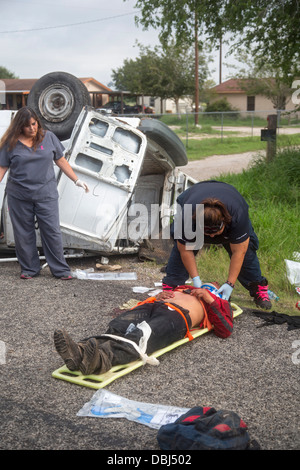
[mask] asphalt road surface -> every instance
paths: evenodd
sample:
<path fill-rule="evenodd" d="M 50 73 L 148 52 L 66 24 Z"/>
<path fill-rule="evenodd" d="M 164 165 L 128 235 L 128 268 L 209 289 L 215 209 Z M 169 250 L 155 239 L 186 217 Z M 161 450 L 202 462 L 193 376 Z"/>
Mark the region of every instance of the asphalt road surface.
<path fill-rule="evenodd" d="M 19 267 L 16 261 L 0 263 L 1 296 L 0 301 L 0 450 L 98 450 L 97 461 L 105 463 L 122 455 L 122 451 L 127 451 L 129 456 L 141 456 L 143 467 L 152 460 L 145 451 L 157 459 L 160 451 L 156 438 L 157 431 L 141 424 L 118 418 L 77 417 L 83 405 L 91 400 L 96 390 L 52 378 L 52 372 L 63 365 L 53 346 L 53 331 L 64 326 L 76 340 L 104 332 L 109 321 L 120 312 L 120 307 L 131 299 L 144 300 L 148 295 L 133 293 L 134 286 L 154 287 L 154 283 L 161 280 L 160 266 L 147 262 L 141 263 L 135 255 L 110 260 L 110 265 L 121 264 L 123 272 L 136 272 L 136 281 L 100 281 L 84 280 L 60 281 L 52 277 L 46 266 L 40 276 L 31 280 L 21 280 Z M 300 450 L 299 417 L 300 330 L 288 330 L 287 324 L 260 327 L 264 322 L 233 299 L 244 311 L 235 321 L 233 334 L 227 339 L 219 339 L 211 332 L 160 357 L 160 366 L 147 365 L 107 385 L 108 390 L 122 397 L 141 402 L 189 408 L 196 406 L 211 406 L 236 412 L 247 424 L 251 440 L 256 440 L 263 450 Z M 253 154 L 223 158 L 221 171 L 220 157 L 189 164 L 184 171 L 201 180 L 226 172 L 226 164 L 238 172 L 252 160 Z M 69 261 L 72 270 L 96 267 L 96 257 Z M 280 300 L 273 308 L 280 313 Z M 193 463 L 199 463 L 193 455 Z"/>
<path fill-rule="evenodd" d="M 63 281 L 54 279 L 46 266 L 40 276 L 31 280 L 20 280 L 17 262 L 0 263 L 1 300 L 0 327 L 0 340 L 6 354 L 1 357 L 0 450 L 98 450 L 105 461 L 125 450 L 130 451 L 128 455 L 137 455 L 146 449 L 153 455 L 158 455 L 157 431 L 141 424 L 118 418 L 79 417 L 76 413 L 94 396 L 95 390 L 55 379 L 51 375 L 62 363 L 53 346 L 53 333 L 56 328 L 65 327 L 73 337 L 77 339 L 104 332 L 109 321 L 120 311 L 119 307 L 131 299 L 144 300 L 148 294 L 134 294 L 133 286 L 154 287 L 154 282 L 161 279 L 160 267 L 138 261 L 134 255 L 121 260 L 123 272 L 137 272 L 137 281 L 103 281 L 81 280 Z M 234 411 L 248 424 L 250 437 L 258 442 L 263 450 L 295 450 L 300 448 L 299 420 L 300 330 L 288 331 L 287 324 L 260 327 L 263 321 L 245 308 L 243 313 L 236 319 L 232 336 L 227 339 L 219 339 L 211 332 L 160 357 L 160 366 L 147 365 L 108 385 L 108 390 L 122 397 L 147 403 L 169 405 L 187 408 L 210 405 L 216 408 Z M 95 267 L 96 261 L 93 257 L 82 260 L 70 260 L 71 269 Z M 280 311 L 280 301 L 276 306 L 276 311 Z"/>

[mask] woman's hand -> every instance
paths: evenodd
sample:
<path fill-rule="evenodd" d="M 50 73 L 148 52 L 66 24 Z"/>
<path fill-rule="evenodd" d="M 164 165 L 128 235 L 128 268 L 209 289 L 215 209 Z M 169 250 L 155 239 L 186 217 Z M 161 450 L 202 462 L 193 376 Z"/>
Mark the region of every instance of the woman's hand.
<path fill-rule="evenodd" d="M 78 179 L 75 182 L 76 186 L 81 187 L 85 190 L 86 193 L 89 192 L 89 189 L 86 183 Z"/>
<path fill-rule="evenodd" d="M 222 296 L 221 298 L 225 300 L 229 300 L 230 297 L 233 290 L 233 287 L 226 283 L 225 283 L 218 289 L 217 293 L 221 295 Z"/>
<path fill-rule="evenodd" d="M 86 193 L 90 191 L 86 183 L 78 179 L 74 171 L 67 160 L 66 161 L 65 157 L 62 157 L 55 161 L 56 164 L 66 176 L 72 180 L 78 187 L 82 187 L 85 191 Z"/>
<path fill-rule="evenodd" d="M 159 300 L 166 300 L 170 299 L 174 297 L 174 292 L 170 291 L 163 291 L 157 295 L 156 298 Z"/>
<path fill-rule="evenodd" d="M 214 300 L 214 299 L 210 294 L 210 293 L 207 289 L 203 288 L 196 288 L 198 289 L 194 289 L 191 291 L 191 295 L 195 297 L 199 300 L 202 300 L 209 304 L 211 304 Z"/>

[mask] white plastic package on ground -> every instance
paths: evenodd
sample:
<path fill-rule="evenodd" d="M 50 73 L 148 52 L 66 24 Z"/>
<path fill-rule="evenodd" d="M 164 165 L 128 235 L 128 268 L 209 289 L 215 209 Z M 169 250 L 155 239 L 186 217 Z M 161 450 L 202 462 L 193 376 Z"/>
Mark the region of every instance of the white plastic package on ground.
<path fill-rule="evenodd" d="M 135 401 L 130 400 L 112 393 L 106 390 L 100 389 L 93 396 L 90 402 L 86 403 L 83 407 L 77 414 L 77 416 L 88 417 L 113 418 L 124 418 L 147 426 L 151 428 L 158 429 L 163 425 L 174 422 L 178 418 L 190 409 L 157 404 L 152 404 Z"/>
<path fill-rule="evenodd" d="M 287 274 L 288 279 L 291 284 L 296 286 L 300 286 L 300 262 L 293 261 L 285 259 L 286 268 Z"/>
<path fill-rule="evenodd" d="M 147 293 L 149 297 L 150 296 L 155 296 L 162 292 L 162 289 L 158 289 L 145 287 L 141 286 L 136 286 L 132 288 L 132 289 L 134 293 Z"/>
<path fill-rule="evenodd" d="M 78 269 L 77 268 L 75 272 L 72 272 L 72 276 L 78 279 L 83 280 L 123 280 L 121 281 L 128 280 L 137 280 L 137 276 L 135 272 L 117 272 L 119 273 L 113 272 L 97 273 L 93 272 L 93 268 L 89 269 L 83 270 Z"/>

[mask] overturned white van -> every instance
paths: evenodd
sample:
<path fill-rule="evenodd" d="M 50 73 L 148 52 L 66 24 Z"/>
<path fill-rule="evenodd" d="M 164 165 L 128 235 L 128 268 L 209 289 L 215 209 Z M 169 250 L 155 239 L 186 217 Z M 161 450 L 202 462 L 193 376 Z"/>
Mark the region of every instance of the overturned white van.
<path fill-rule="evenodd" d="M 61 231 L 66 252 L 94 253 L 104 255 L 137 253 L 144 241 L 169 237 L 169 226 L 177 196 L 183 191 L 196 182 L 177 168 L 188 164 L 184 145 L 174 132 L 159 120 L 142 116 L 132 117 L 110 117 L 89 106 L 84 106 L 78 116 L 69 139 L 61 141 L 65 147 L 64 155 L 79 177 L 87 183 L 90 190 L 88 194 L 80 190 L 56 167 L 59 200 Z M 6 177 L 0 185 L 1 228 L 0 251 L 14 250 L 14 238 L 5 196 Z M 42 249 L 42 246 L 37 226 L 37 246 Z M 2 112 L 7 122 L 7 112 L 0 110 L 0 124 Z"/>

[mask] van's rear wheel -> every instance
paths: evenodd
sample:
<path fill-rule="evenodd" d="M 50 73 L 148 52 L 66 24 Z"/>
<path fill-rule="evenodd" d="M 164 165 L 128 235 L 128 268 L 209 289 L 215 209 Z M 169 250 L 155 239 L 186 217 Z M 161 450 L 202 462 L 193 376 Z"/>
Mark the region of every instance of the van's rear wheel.
<path fill-rule="evenodd" d="M 75 123 L 83 107 L 91 104 L 89 92 L 82 82 L 76 77 L 70 74 L 63 72 L 52 72 L 41 77 L 32 88 L 29 94 L 27 103 L 29 107 L 33 108 L 41 121 L 43 128 L 50 130 L 61 140 L 65 140 L 69 138 L 72 132 Z"/>

